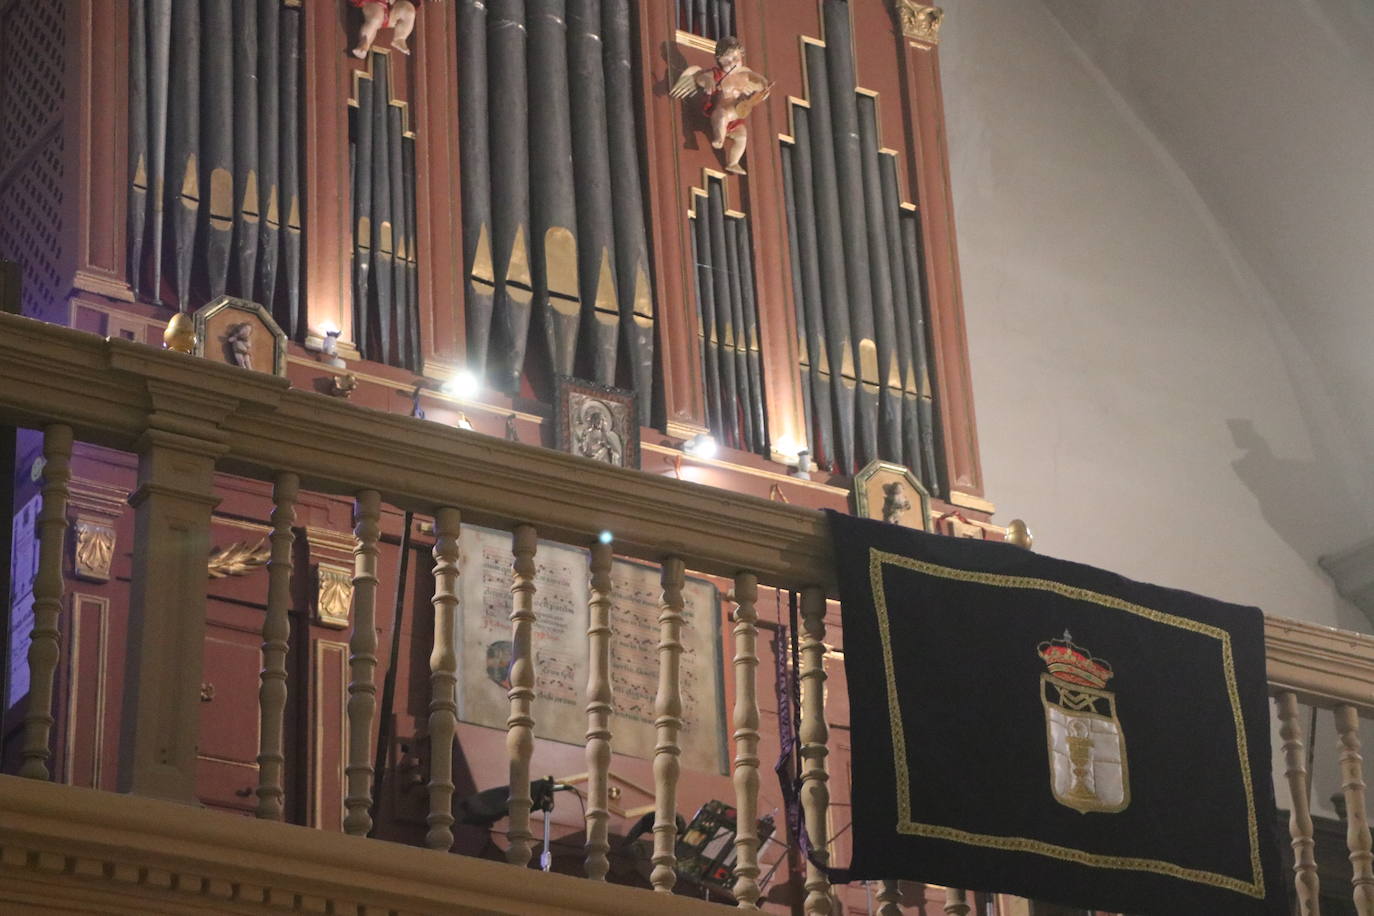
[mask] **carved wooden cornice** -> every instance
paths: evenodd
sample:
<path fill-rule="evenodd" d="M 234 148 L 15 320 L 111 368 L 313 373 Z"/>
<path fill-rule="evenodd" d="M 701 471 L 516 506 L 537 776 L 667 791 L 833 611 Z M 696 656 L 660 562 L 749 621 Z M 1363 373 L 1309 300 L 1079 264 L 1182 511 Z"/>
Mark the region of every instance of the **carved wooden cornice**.
<path fill-rule="evenodd" d="M 907 38 L 932 44 L 938 44 L 940 28 L 945 11 L 939 7 L 920 3 L 915 0 L 895 0 L 896 10 L 898 14 L 903 32 Z"/>

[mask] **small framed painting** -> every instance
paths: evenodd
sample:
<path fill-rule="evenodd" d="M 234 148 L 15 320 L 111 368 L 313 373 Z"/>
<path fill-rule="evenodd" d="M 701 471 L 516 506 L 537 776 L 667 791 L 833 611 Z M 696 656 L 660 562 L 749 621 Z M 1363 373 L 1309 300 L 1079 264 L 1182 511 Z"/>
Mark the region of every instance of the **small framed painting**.
<path fill-rule="evenodd" d="M 556 384 L 555 401 L 555 448 L 571 454 L 607 463 L 618 467 L 639 468 L 639 431 L 634 392 L 569 377 L 559 377 Z"/>
<path fill-rule="evenodd" d="M 875 460 L 863 468 L 854 478 L 853 491 L 855 515 L 926 531 L 931 531 L 930 495 L 911 470 L 901 465 Z"/>
<path fill-rule="evenodd" d="M 223 296 L 198 309 L 193 316 L 196 337 L 195 354 L 208 359 L 255 371 L 285 376 L 287 357 L 287 337 L 263 305 L 247 300 Z"/>

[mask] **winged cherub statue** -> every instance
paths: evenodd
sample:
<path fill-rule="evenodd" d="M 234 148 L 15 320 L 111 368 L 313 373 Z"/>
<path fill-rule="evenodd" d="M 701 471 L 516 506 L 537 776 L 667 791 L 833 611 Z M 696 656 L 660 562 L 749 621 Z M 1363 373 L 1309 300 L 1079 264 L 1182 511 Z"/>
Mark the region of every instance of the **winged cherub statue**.
<path fill-rule="evenodd" d="M 351 53 L 359 59 L 365 59 L 380 29 L 388 27 L 393 29 L 391 47 L 404 54 L 410 53 L 407 41 L 414 28 L 418 5 L 424 0 L 349 0 L 350 4 L 362 10 L 363 20 L 358 41 Z"/>
<path fill-rule="evenodd" d="M 719 40 L 715 48 L 716 66 L 709 71 L 694 65 L 683 71 L 670 92 L 673 98 L 684 99 L 700 91 L 708 94 L 702 110 L 710 119 L 713 149 L 723 149 L 727 139 L 732 140 L 725 167 L 728 172 L 745 175 L 745 169 L 740 165 L 747 143 L 746 118 L 753 109 L 768 97 L 773 85 L 760 74 L 743 65 L 744 49 L 738 38 L 727 36 Z"/>

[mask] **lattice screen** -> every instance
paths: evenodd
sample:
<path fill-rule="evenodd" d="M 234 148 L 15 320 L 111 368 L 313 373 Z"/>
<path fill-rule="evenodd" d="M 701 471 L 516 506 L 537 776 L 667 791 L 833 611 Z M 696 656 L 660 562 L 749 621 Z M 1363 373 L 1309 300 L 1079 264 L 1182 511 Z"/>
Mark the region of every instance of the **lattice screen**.
<path fill-rule="evenodd" d="M 63 192 L 63 143 L 61 133 L 64 76 L 65 0 L 10 0 L 0 5 L 0 123 L 5 126 L 0 132 L 0 256 L 20 263 L 24 273 L 24 313 L 47 318 L 58 289 L 62 239 L 60 226 Z"/>

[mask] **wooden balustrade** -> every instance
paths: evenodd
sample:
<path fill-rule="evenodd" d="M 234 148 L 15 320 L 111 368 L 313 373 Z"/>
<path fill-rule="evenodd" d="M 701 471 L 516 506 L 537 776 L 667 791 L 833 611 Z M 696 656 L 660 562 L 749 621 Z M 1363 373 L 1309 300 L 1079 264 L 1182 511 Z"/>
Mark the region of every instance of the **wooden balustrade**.
<path fill-rule="evenodd" d="M 586 874 L 592 880 L 604 880 L 609 868 L 609 772 L 612 744 L 611 720 L 613 713 L 613 692 L 610 672 L 612 587 L 610 575 L 613 555 L 610 543 L 598 542 L 591 551 L 589 594 L 587 714 L 586 757 L 588 768 L 586 811 Z"/>
<path fill-rule="evenodd" d="M 429 810 L 425 820 L 428 826 L 425 842 L 432 849 L 448 850 L 453 844 L 453 746 L 457 723 L 457 690 L 458 662 L 456 644 L 458 604 L 460 512 L 452 508 L 441 508 L 435 513 L 434 576 L 434 616 L 432 650 L 430 657 L 430 696 L 428 727 L 430 746 Z"/>
<path fill-rule="evenodd" d="M 735 897 L 743 909 L 755 908 L 760 895 L 758 850 L 759 726 L 756 605 L 759 585 L 802 589 L 801 676 L 802 804 L 810 839 L 823 862 L 828 854 L 824 643 L 831 560 L 822 517 L 809 510 L 633 472 L 291 389 L 281 379 L 0 315 L 0 422 L 45 429 L 44 508 L 31 666 L 35 685 L 24 726 L 23 775 L 47 779 L 51 749 L 51 685 L 57 653 L 66 484 L 74 439 L 139 453 L 126 719 L 120 786 L 137 794 L 194 802 L 200 650 L 204 641 L 204 574 L 185 559 L 206 554 L 216 469 L 274 483 L 261 685 L 257 816 L 280 820 L 284 787 L 296 777 L 283 771 L 282 717 L 285 706 L 294 513 L 299 491 L 353 496 L 356 500 L 345 773 L 345 831 L 358 836 L 370 832 L 376 712 L 376 599 L 382 502 L 435 517 L 435 623 L 430 675 L 427 846 L 452 847 L 453 746 L 456 711 L 459 530 L 462 521 L 513 530 L 512 666 L 508 728 L 511 798 L 509 862 L 525 866 L 531 857 L 529 778 L 533 746 L 535 529 L 550 539 L 591 547 L 588 626 L 586 870 L 598 881 L 607 876 L 612 709 L 610 668 L 612 546 L 595 543 L 597 531 L 616 531 L 615 554 L 662 563 L 653 769 L 655 793 L 651 884 L 662 894 L 673 889 L 682 702 L 680 674 L 686 569 L 733 578 L 735 683 L 733 780 L 738 821 Z M 1359 713 L 1374 711 L 1374 637 L 1269 617 L 1265 631 L 1270 683 L 1279 709 L 1302 916 L 1316 916 L 1318 890 L 1300 709 L 1304 704 L 1335 712 L 1355 900 L 1361 916 L 1374 916 L 1374 854 L 1369 837 L 1359 731 Z M 807 863 L 804 912 L 830 914 L 833 896 L 821 870 Z M 901 912 L 898 882 L 885 880 L 876 891 L 880 914 Z M 944 913 L 968 915 L 972 896 L 949 888 Z M 558 489 L 530 487 L 532 480 L 558 480 Z"/>
<path fill-rule="evenodd" d="M 533 609 L 535 562 L 537 539 L 535 527 L 522 525 L 516 528 L 513 544 L 513 571 L 511 623 L 512 629 L 512 654 L 509 672 L 510 688 L 508 694 L 510 705 L 507 742 L 509 758 L 509 816 L 507 861 L 522 868 L 531 860 L 533 842 L 530 826 L 531 800 L 530 771 L 534 743 L 533 732 L 535 721 L 532 714 L 535 678 L 532 642 L 536 616 Z"/>
<path fill-rule="evenodd" d="M 357 493 L 355 508 L 355 569 L 353 579 L 352 632 L 349 643 L 350 678 L 348 688 L 347 716 L 348 720 L 348 756 L 345 771 L 347 784 L 345 830 L 352 835 L 365 836 L 372 828 L 371 805 L 373 766 L 372 736 L 376 714 L 376 688 L 374 676 L 377 662 L 377 639 L 375 625 L 375 600 L 378 582 L 381 495 L 373 489 Z"/>
<path fill-rule="evenodd" d="M 269 578 L 267 604 L 262 631 L 262 666 L 259 691 L 259 717 L 260 726 L 256 817 L 281 821 L 283 815 L 284 714 L 287 698 L 287 653 L 289 648 L 292 560 L 294 537 L 292 529 L 299 486 L 299 475 L 284 471 L 277 476 L 273 493 L 274 509 L 272 514 L 271 555 L 268 565 Z"/>

